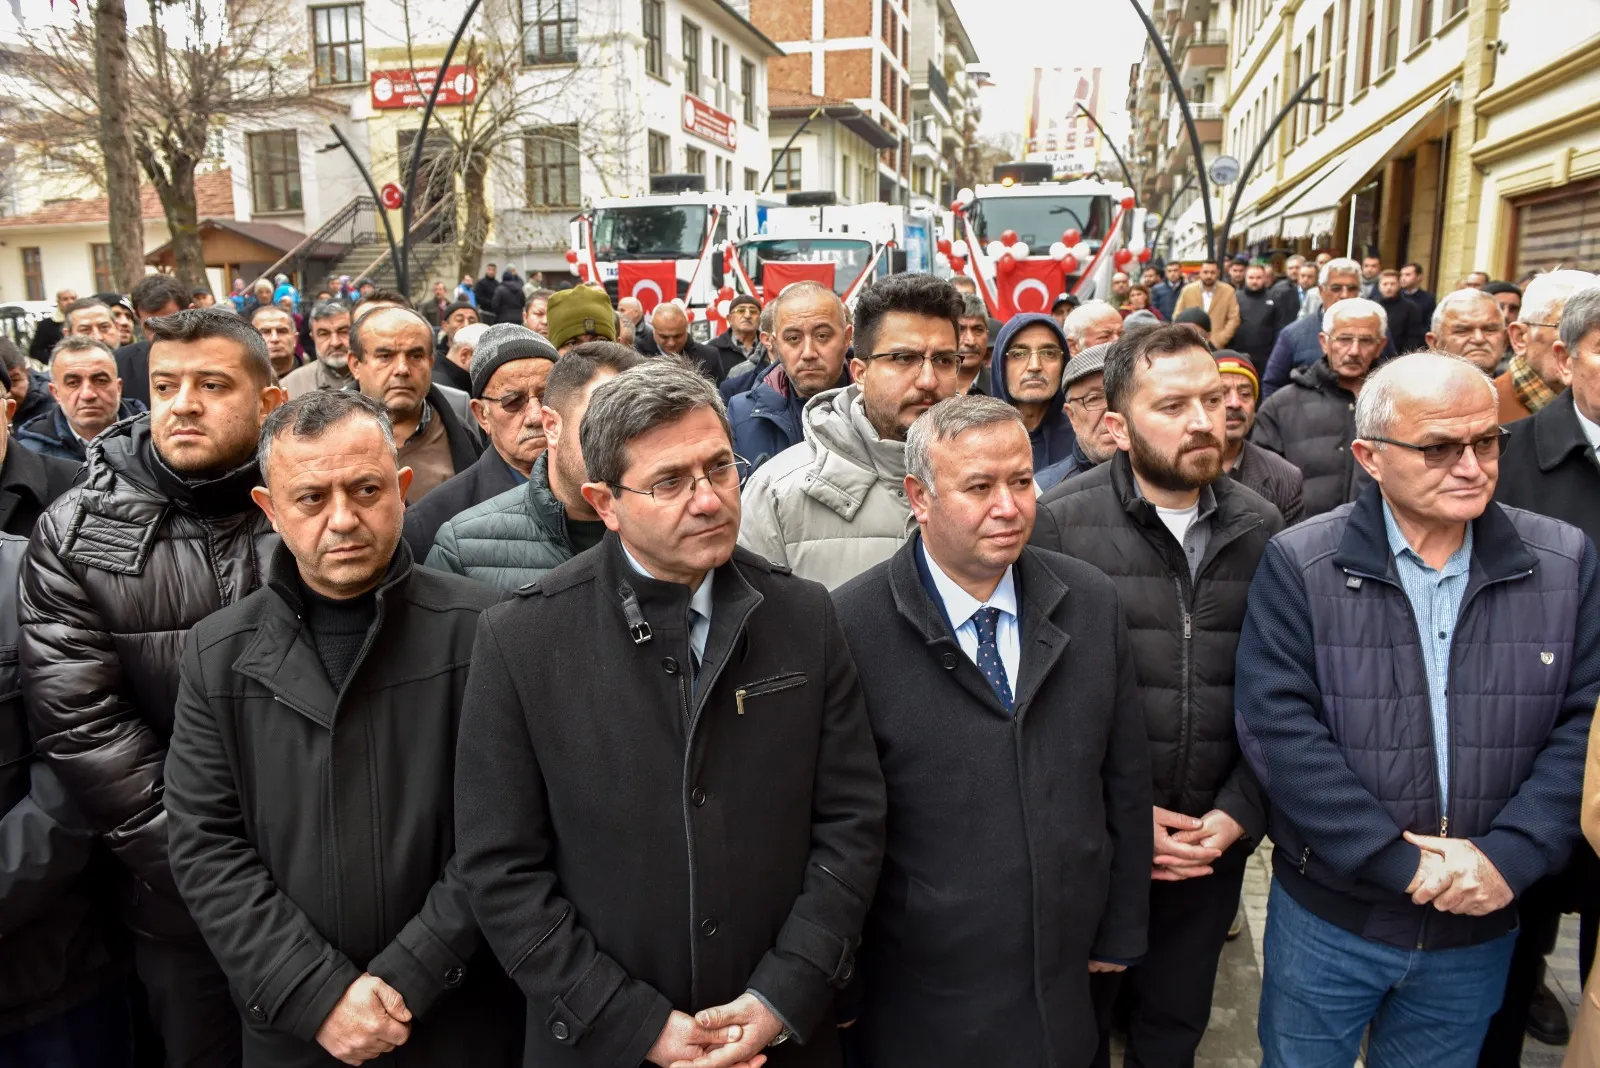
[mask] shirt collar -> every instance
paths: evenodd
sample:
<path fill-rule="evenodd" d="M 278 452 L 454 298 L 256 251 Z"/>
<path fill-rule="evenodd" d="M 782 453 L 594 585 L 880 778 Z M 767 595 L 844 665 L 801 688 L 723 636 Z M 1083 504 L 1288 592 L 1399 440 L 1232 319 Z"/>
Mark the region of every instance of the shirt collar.
<path fill-rule="evenodd" d="M 1397 523 L 1387 500 L 1382 500 L 1382 511 L 1390 553 L 1397 558 L 1408 555 L 1416 562 L 1425 567 L 1429 567 L 1410 545 Z M 1449 577 L 1468 572 L 1473 544 L 1473 525 L 1468 522 L 1462 543 L 1439 570 L 1440 576 Z"/>
<path fill-rule="evenodd" d="M 712 618 L 712 591 L 715 572 L 711 570 L 706 572 L 702 581 L 690 598 L 689 608 L 708 621 Z M 618 543 L 627 561 L 636 573 L 646 577 L 655 578 L 632 554 L 619 538 Z"/>
<path fill-rule="evenodd" d="M 1573 407 L 1581 430 L 1589 445 L 1592 450 L 1600 451 L 1600 425 L 1588 419 L 1574 402 Z"/>
<path fill-rule="evenodd" d="M 957 630 L 968 621 L 975 612 L 984 607 L 993 607 L 1016 620 L 1018 614 L 1014 578 L 1014 565 L 1008 567 L 988 600 L 981 602 L 972 597 L 944 572 L 935 559 L 927 552 L 925 543 L 920 538 L 916 550 L 922 554 L 930 575 L 943 603 L 952 626 Z"/>

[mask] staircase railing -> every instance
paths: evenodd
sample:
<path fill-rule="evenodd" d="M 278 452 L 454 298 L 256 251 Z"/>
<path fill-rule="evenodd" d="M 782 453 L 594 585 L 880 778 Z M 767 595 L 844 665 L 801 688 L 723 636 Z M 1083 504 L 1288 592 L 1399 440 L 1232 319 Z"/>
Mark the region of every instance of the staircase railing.
<path fill-rule="evenodd" d="M 378 234 L 375 213 L 382 209 L 372 197 L 363 195 L 353 198 L 331 216 L 315 231 L 303 239 L 260 275 L 270 279 L 280 272 L 291 274 L 303 288 L 306 278 L 305 269 L 315 252 L 327 245 L 339 246 L 342 252 Z"/>
<path fill-rule="evenodd" d="M 412 241 L 410 247 L 414 256 L 420 244 L 418 237 L 425 235 L 432 235 L 436 230 L 444 228 L 435 226 L 435 221 L 440 219 L 447 210 L 453 217 L 455 196 L 453 192 L 444 196 L 420 216 L 413 220 L 410 230 Z M 391 261 L 391 254 L 387 247 L 357 275 L 352 278 L 352 286 L 358 286 L 362 280 L 371 277 Z M 421 277 L 421 273 L 412 271 L 413 289 L 417 284 L 417 279 Z"/>

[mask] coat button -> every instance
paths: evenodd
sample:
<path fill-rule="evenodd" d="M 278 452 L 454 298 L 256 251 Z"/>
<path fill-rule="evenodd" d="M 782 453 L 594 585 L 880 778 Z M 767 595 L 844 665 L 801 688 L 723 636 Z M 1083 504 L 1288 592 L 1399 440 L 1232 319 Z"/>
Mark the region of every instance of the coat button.
<path fill-rule="evenodd" d="M 679 669 L 677 661 L 671 657 L 665 657 L 662 662 L 663 670 L 670 675 L 676 675 Z"/>
<path fill-rule="evenodd" d="M 853 963 L 845 963 L 840 973 L 840 979 L 841 983 L 848 984 L 853 978 L 854 972 Z"/>
<path fill-rule="evenodd" d="M 464 979 L 465 972 L 462 967 L 456 966 L 448 969 L 443 977 L 446 985 L 452 987 L 458 986 Z"/>
<path fill-rule="evenodd" d="M 704 805 L 708 799 L 708 794 L 702 787 L 695 787 L 691 793 L 691 800 L 695 806 L 699 807 Z"/>
<path fill-rule="evenodd" d="M 717 931 L 718 927 L 716 920 L 709 917 L 702 921 L 701 928 L 703 936 L 708 938 L 714 936 Z"/>
<path fill-rule="evenodd" d="M 942 665 L 947 670 L 953 670 L 957 664 L 957 659 L 955 655 L 947 652 L 942 656 Z"/>
<path fill-rule="evenodd" d="M 260 1021 L 266 1019 L 266 1012 L 261 1006 L 256 1005 L 249 1008 L 249 1013 L 252 1019 Z"/>
<path fill-rule="evenodd" d="M 551 1024 L 551 1035 L 558 1041 L 566 1041 L 569 1035 L 569 1030 L 567 1026 L 563 1021 L 557 1020 Z"/>

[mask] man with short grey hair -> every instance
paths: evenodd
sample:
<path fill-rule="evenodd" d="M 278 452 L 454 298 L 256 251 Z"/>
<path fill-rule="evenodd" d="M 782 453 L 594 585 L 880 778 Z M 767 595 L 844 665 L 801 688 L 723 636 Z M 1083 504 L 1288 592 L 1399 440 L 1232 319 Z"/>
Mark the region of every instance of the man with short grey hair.
<path fill-rule="evenodd" d="M 1342 300 L 1358 297 L 1362 286 L 1361 265 L 1353 259 L 1341 257 L 1329 260 L 1320 270 L 1318 289 L 1314 295 L 1310 293 L 1299 318 L 1280 332 L 1273 345 L 1262 375 L 1262 399 L 1267 399 L 1279 389 L 1287 385 L 1294 370 L 1317 362 L 1323 357 L 1323 350 L 1318 340 L 1326 310 Z M 1392 348 L 1386 344 L 1385 355 L 1392 355 Z"/>
<path fill-rule="evenodd" d="M 324 301 L 314 305 L 309 314 L 309 327 L 316 358 L 285 375 L 280 382 L 291 400 L 315 389 L 344 389 L 351 381 L 348 363 L 349 340 L 351 327 L 351 308 L 339 301 Z"/>
<path fill-rule="evenodd" d="M 1120 338 L 1123 330 L 1123 318 L 1114 306 L 1104 300 L 1094 299 L 1083 303 L 1069 313 L 1062 328 L 1070 355 L 1074 355 L 1088 348 L 1109 344 Z"/>
<path fill-rule="evenodd" d="M 1505 425 L 1539 412 L 1567 388 L 1555 356 L 1555 347 L 1566 301 L 1573 293 L 1596 285 L 1600 278 L 1588 272 L 1575 270 L 1558 270 L 1536 276 L 1526 287 L 1517 319 L 1506 327 L 1513 354 L 1509 364 L 1495 382 L 1500 398 L 1500 421 Z"/>
<path fill-rule="evenodd" d="M 1542 877 L 1561 870 L 1576 839 L 1589 723 L 1600 691 L 1600 602 L 1595 545 L 1574 526 L 1494 502 L 1504 440 L 1491 381 L 1464 359 L 1428 351 L 1397 358 L 1368 378 L 1356 403 L 1356 457 L 1372 480 L 1353 502 L 1274 537 L 1252 582 L 1234 695 L 1243 750 L 1272 803 L 1274 883 L 1269 904 L 1259 1030 L 1266 1066 L 1353 1063 L 1365 1037 L 1367 1064 L 1474 1066 L 1489 1020 L 1501 1003 L 1518 923 L 1517 900 Z"/>
<path fill-rule="evenodd" d="M 1493 375 L 1506 348 L 1506 330 L 1504 314 L 1495 298 L 1480 289 L 1468 287 L 1456 290 L 1442 297 L 1435 306 L 1426 340 L 1430 349 L 1462 357 L 1487 374 Z"/>
<path fill-rule="evenodd" d="M 961 365 L 958 375 L 958 393 L 974 393 L 985 396 L 992 392 L 991 386 L 989 317 L 987 307 L 982 299 L 974 294 L 966 294 L 963 298 L 962 314 L 959 319 L 958 348 L 961 358 Z"/>
<path fill-rule="evenodd" d="M 838 1064 L 835 995 L 855 976 L 855 951 L 881 865 L 886 797 L 855 668 L 826 590 L 735 546 L 740 518 L 739 471 L 721 398 L 710 381 L 673 361 L 654 360 L 625 371 L 596 387 L 580 432 L 590 480 L 582 492 L 609 529 L 602 543 L 520 590 L 517 598 L 486 613 L 479 629 L 457 755 L 457 857 L 476 917 L 528 1001 L 527 1063 L 671 1064 L 720 1053 L 717 1063 L 740 1064 L 791 1038 L 804 1045 L 794 1063 Z M 540 656 L 527 656 L 528 636 L 539 635 Z"/>
<path fill-rule="evenodd" d="M 1145 954 L 1152 839 L 1150 769 L 1135 677 L 1132 648 L 1112 581 L 1085 562 L 1027 544 L 1035 516 L 1030 438 L 1018 413 L 998 398 L 959 396 L 935 404 L 907 433 L 905 487 L 919 530 L 895 555 L 834 592 L 847 641 L 856 654 L 871 722 L 893 801 L 883 883 L 873 902 L 860 966 L 861 1010 L 851 1034 L 867 1064 L 949 1066 L 1084 1063 L 1097 1038 L 1090 973 L 1114 973 Z"/>

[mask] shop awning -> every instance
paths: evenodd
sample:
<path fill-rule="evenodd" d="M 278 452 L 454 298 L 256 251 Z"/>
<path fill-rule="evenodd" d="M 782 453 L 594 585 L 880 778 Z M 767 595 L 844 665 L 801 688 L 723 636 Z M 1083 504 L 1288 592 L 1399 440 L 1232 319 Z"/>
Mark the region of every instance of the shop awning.
<path fill-rule="evenodd" d="M 1279 236 L 1285 214 L 1292 209 L 1324 178 L 1343 163 L 1345 156 L 1336 155 L 1286 192 L 1254 210 L 1246 226 L 1246 241 L 1250 244 L 1271 240 Z"/>
<path fill-rule="evenodd" d="M 1395 151 L 1396 147 L 1433 114 L 1453 91 L 1448 88 L 1423 101 L 1401 117 L 1354 145 L 1340 157 L 1339 165 L 1322 177 L 1284 214 L 1281 231 L 1283 238 L 1294 238 L 1329 233 L 1333 230 L 1340 203 Z"/>

